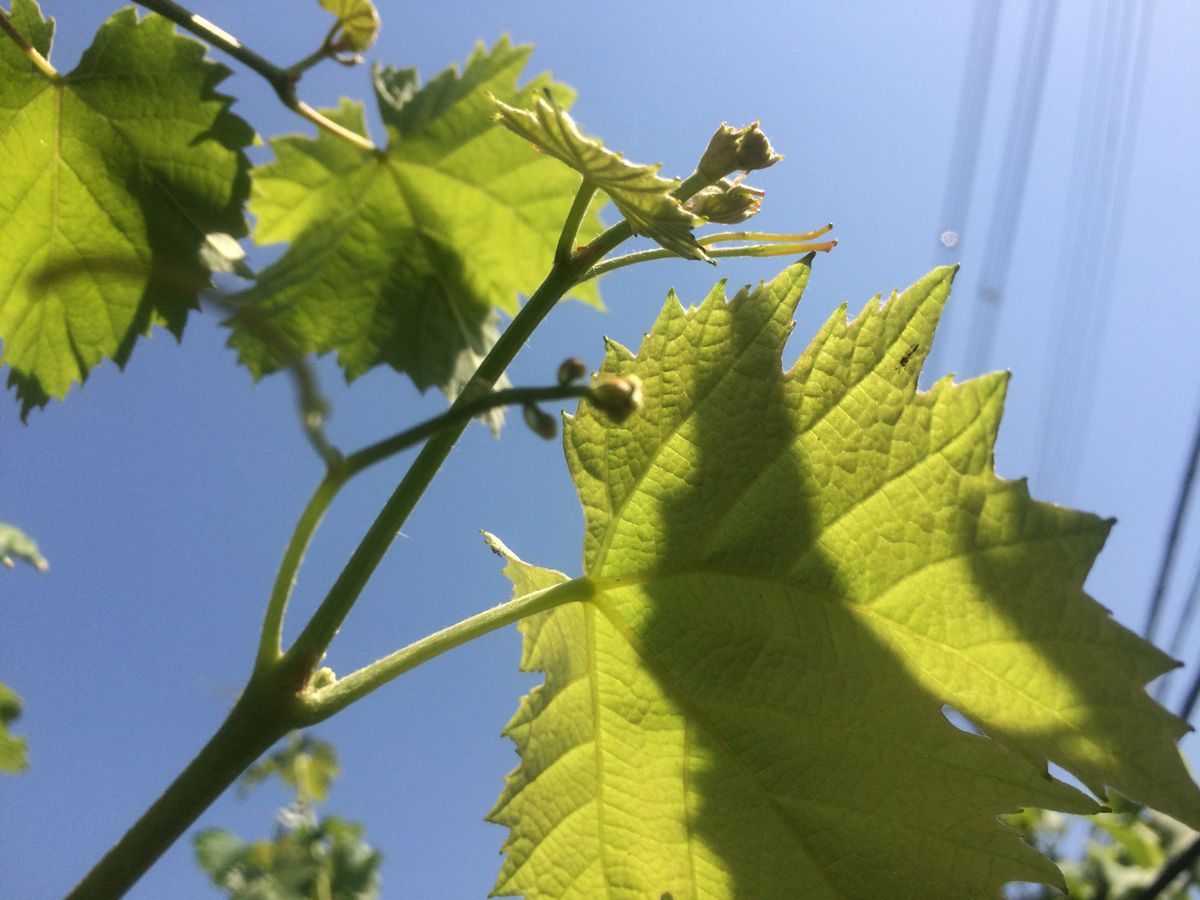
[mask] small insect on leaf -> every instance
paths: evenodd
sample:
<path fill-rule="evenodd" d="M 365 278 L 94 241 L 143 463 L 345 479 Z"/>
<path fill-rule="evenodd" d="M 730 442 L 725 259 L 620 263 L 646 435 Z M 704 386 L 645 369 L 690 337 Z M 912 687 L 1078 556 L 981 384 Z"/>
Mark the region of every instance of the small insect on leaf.
<path fill-rule="evenodd" d="M 920 347 L 920 343 L 913 345 L 902 355 L 897 364 L 896 369 L 898 371 L 905 368 L 912 357 Z"/>

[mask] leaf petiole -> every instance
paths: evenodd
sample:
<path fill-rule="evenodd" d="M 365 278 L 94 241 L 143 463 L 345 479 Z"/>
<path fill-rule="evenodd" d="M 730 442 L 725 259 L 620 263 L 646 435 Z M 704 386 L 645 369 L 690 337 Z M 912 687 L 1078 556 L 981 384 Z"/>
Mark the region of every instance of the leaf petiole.
<path fill-rule="evenodd" d="M 327 686 L 309 694 L 304 699 L 310 718 L 304 724 L 312 725 L 329 717 L 399 676 L 436 657 L 463 644 L 527 617 L 568 603 L 586 601 L 595 594 L 595 586 L 589 578 L 582 578 L 560 583 L 519 597 L 477 614 L 419 640 Z"/>
<path fill-rule="evenodd" d="M 335 22 L 328 31 L 319 48 L 284 70 L 294 82 L 298 81 L 304 72 L 328 58 L 334 58 L 334 53 L 332 46 L 333 40 L 342 25 L 341 20 Z"/>
<path fill-rule="evenodd" d="M 275 65 L 244 45 L 232 35 L 207 20 L 170 0 L 137 0 L 140 5 L 166 18 L 215 47 L 222 50 L 260 75 L 269 83 L 282 103 L 287 107 L 329 133 L 361 149 L 374 152 L 377 148 L 369 139 L 348 129 L 329 119 L 299 99 L 294 88 L 299 75 Z"/>
<path fill-rule="evenodd" d="M 59 73 L 43 55 L 13 26 L 8 13 L 0 9 L 0 27 L 14 42 L 31 62 L 49 79 L 58 81 Z"/>
<path fill-rule="evenodd" d="M 314 534 L 330 504 L 347 481 L 369 467 L 406 450 L 444 429 L 465 424 L 478 415 L 502 406 L 590 397 L 590 385 L 569 384 L 531 388 L 513 388 L 491 392 L 456 405 L 446 412 L 359 450 L 330 466 L 303 510 L 286 548 L 269 598 L 261 632 L 256 662 L 256 671 L 262 671 L 276 664 L 282 654 L 282 623 L 300 564 Z"/>
<path fill-rule="evenodd" d="M 576 282 L 587 259 L 600 258 L 634 234 L 630 223 L 624 220 L 603 232 L 569 263 L 555 263 L 543 281 L 495 343 L 445 416 L 455 419 L 431 435 L 345 565 L 322 602 L 280 663 L 300 667 L 316 665 L 399 531 L 452 450 L 472 416 L 463 411 L 489 392 L 543 319 Z M 709 183 L 708 177 L 696 171 L 672 190 L 674 198 L 685 201 Z"/>
<path fill-rule="evenodd" d="M 567 263 L 571 260 L 574 253 L 574 246 L 582 220 L 597 190 L 596 186 L 585 179 L 581 184 L 566 218 L 556 247 L 554 259 L 555 263 Z"/>

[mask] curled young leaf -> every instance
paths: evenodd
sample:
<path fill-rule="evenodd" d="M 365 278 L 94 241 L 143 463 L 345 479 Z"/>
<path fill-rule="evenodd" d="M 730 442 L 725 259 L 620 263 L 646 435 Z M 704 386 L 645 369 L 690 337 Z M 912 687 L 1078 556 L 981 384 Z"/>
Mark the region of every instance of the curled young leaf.
<path fill-rule="evenodd" d="M 682 257 L 711 261 L 691 232 L 702 221 L 671 194 L 679 182 L 658 176 L 659 165 L 640 165 L 629 162 L 619 153 L 606 148 L 600 140 L 583 135 L 573 119 L 562 106 L 539 95 L 534 102 L 533 110 L 520 109 L 496 99 L 497 119 L 506 128 L 529 141 L 542 152 L 559 160 L 581 174 L 583 179 L 608 195 L 635 233 L 649 237 L 668 250 Z"/>

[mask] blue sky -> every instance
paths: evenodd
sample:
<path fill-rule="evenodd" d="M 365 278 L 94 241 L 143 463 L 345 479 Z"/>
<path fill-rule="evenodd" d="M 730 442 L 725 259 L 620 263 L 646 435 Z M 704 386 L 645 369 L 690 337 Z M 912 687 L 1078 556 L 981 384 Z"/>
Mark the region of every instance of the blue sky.
<path fill-rule="evenodd" d="M 153 799 L 217 726 L 248 672 L 265 597 L 287 535 L 321 470 L 298 430 L 289 383 L 277 377 L 256 386 L 236 364 L 211 313 L 193 316 L 181 346 L 161 332 L 138 347 L 125 374 L 106 364 L 80 389 L 20 426 L 14 402 L 4 404 L 0 519 L 19 523 L 39 540 L 53 568 L 0 573 L 0 677 L 26 700 L 18 731 L 30 737 L 32 769 L 0 785 L 0 896 L 49 898 L 67 890 Z M 966 350 L 1029 4 L 1003 5 L 977 180 L 957 257 L 936 242 L 971 19 L 971 4 L 951 2 L 552 4 L 515 2 L 383 5 L 384 31 L 369 58 L 419 69 L 426 79 L 504 32 L 537 46 L 530 73 L 549 69 L 580 92 L 574 113 L 585 128 L 636 161 L 664 163 L 665 173 L 686 175 L 718 123 L 757 120 L 787 160 L 751 181 L 767 191 L 762 230 L 795 231 L 834 221 L 840 247 L 817 260 L 790 351 L 793 356 L 839 302 L 856 310 L 872 295 L 908 285 L 938 262 L 963 263 L 933 373 L 971 375 Z M 1200 226 L 1200 126 L 1193 87 L 1200 82 L 1200 7 L 1158 2 L 1122 238 L 1103 272 L 1112 289 L 1106 326 L 1081 349 L 1068 409 L 1091 404 L 1085 426 L 1042 421 L 1060 354 L 1061 268 L 1091 4 L 1061 3 L 1007 293 L 996 325 L 990 367 L 1014 372 L 996 463 L 1002 477 L 1030 476 L 1033 495 L 1119 518 L 1089 582 L 1090 592 L 1129 627 L 1140 628 L 1200 398 L 1195 262 Z M 481 822 L 517 757 L 499 732 L 535 678 L 516 672 L 520 643 L 510 629 L 452 653 L 400 680 L 315 731 L 336 743 L 345 769 L 327 808 L 366 823 L 368 839 L 384 851 L 385 896 L 468 898 L 486 895 L 497 870 L 504 829 Z M 583 520 L 559 451 L 514 422 L 498 441 L 474 425 L 408 524 L 334 645 L 328 664 L 342 673 L 508 596 L 508 586 L 477 532 L 486 527 L 529 561 L 578 574 Z M 566 355 L 599 364 L 604 334 L 635 348 L 672 285 L 685 301 L 696 301 L 718 276 L 735 286 L 774 275 L 777 262 L 760 260 L 707 265 L 666 262 L 614 274 L 602 283 L 608 314 L 571 304 L 558 309 L 509 372 L 517 384 L 545 384 Z M 440 395 L 420 396 L 394 372 L 373 372 L 345 391 L 334 367 L 319 367 L 335 405 L 330 434 L 343 448 L 360 446 L 443 409 Z M 339 498 L 301 572 L 291 624 L 313 608 L 404 468 L 400 459 L 369 472 Z M 288 64 L 317 46 L 328 25 L 316 2 L 207 2 L 194 8 L 276 62 Z M 266 84 L 231 63 L 235 109 L 263 136 L 309 129 L 277 103 Z M 53 62 L 68 70 L 113 4 L 92 0 L 42 4 L 60 22 Z M 132 892 L 139 898 L 215 896 L 181 841 Z M 243 801 L 230 792 L 196 826 L 223 825 L 250 837 L 265 834 L 284 794 L 265 788 Z M 328 66 L 306 76 L 300 94 L 314 106 L 370 94 L 367 71 Z M 1181 573 L 1195 564 L 1200 522 L 1190 523 Z M 1047 435 L 1063 438 L 1060 459 L 1038 456 Z M 1183 654 L 1194 666 L 1200 646 L 1191 640 Z"/>

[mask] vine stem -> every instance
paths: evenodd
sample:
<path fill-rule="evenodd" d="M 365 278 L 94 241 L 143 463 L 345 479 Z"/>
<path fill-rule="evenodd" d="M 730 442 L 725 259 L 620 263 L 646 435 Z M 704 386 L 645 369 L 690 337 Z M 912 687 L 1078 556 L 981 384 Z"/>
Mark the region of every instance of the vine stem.
<path fill-rule="evenodd" d="M 12 23 L 8 14 L 0 8 L 0 28 L 9 36 L 25 55 L 47 78 L 56 81 L 60 78 L 59 73 L 45 57 L 20 33 Z"/>
<path fill-rule="evenodd" d="M 225 52 L 264 78 L 271 86 L 284 105 L 325 131 L 365 151 L 377 152 L 379 148 L 367 138 L 329 119 L 299 99 L 296 93 L 296 83 L 299 75 L 276 65 L 244 45 L 235 37 L 201 16 L 170 0 L 136 0 L 140 5 L 168 19 L 213 46 Z"/>
<path fill-rule="evenodd" d="M 201 751 L 113 848 L 109 851 L 68 896 L 68 900 L 93 900 L 121 897 L 188 827 L 253 761 L 290 730 L 298 717 L 296 698 L 277 686 L 252 679 L 246 690 L 234 705 L 224 722 Z"/>
<path fill-rule="evenodd" d="M 336 495 L 349 479 L 375 464 L 406 450 L 444 428 L 467 422 L 488 410 L 504 406 L 587 397 L 591 394 L 591 386 L 568 384 L 549 387 L 515 388 L 492 392 L 464 402 L 459 406 L 355 452 L 329 467 L 303 510 L 287 546 L 268 601 L 257 654 L 256 669 L 263 672 L 276 663 L 282 655 L 281 643 L 283 619 L 300 564 L 316 530 Z"/>
<path fill-rule="evenodd" d="M 464 417 L 430 437 L 348 561 L 324 599 L 283 659 L 284 665 L 311 666 L 324 654 L 342 622 L 408 517 L 465 429 L 470 417 Z M 490 391 L 545 316 L 577 281 L 592 260 L 600 258 L 634 234 L 628 221 L 621 221 L 565 261 L 556 261 L 545 279 L 497 340 L 447 414 L 451 415 L 478 396 Z M 697 172 L 681 183 L 672 194 L 683 201 L 708 184 L 707 177 Z M 581 218 L 587 205 L 578 203 L 578 195 L 571 214 Z M 577 231 L 578 221 L 568 217 L 563 230 Z M 595 191 L 584 181 L 578 193 Z"/>
<path fill-rule="evenodd" d="M 1154 882 L 1137 895 L 1137 900 L 1153 900 L 1158 897 L 1178 879 L 1179 875 L 1189 871 L 1200 859 L 1200 838 L 1196 838 L 1180 854 L 1169 861 L 1162 869 Z M 1190 879 L 1183 887 L 1187 887 L 1194 882 Z"/>
<path fill-rule="evenodd" d="M 405 521 L 465 429 L 472 415 L 463 412 L 488 394 L 539 323 L 591 265 L 633 234 L 630 224 L 622 220 L 565 261 L 555 262 L 546 278 L 497 340 L 449 411 L 440 429 L 433 432 L 350 558 L 327 595 L 289 650 L 275 658 L 284 603 L 305 547 L 337 486 L 310 503 L 287 550 L 272 596 L 280 598 L 265 627 L 266 663 L 255 665 L 246 688 L 219 729 L 192 762 L 68 896 L 73 900 L 104 900 L 121 896 L 252 762 L 292 728 L 321 719 L 420 662 L 537 609 L 542 602 L 582 599 L 588 583 L 583 580 L 552 595 L 528 597 L 527 604 L 495 608 L 424 639 L 345 679 L 340 693 L 337 682 L 310 693 L 309 680 L 330 642 Z M 710 182 L 706 176 L 695 173 L 674 189 L 675 198 L 685 200 Z M 569 219 L 563 229 L 579 227 Z"/>

